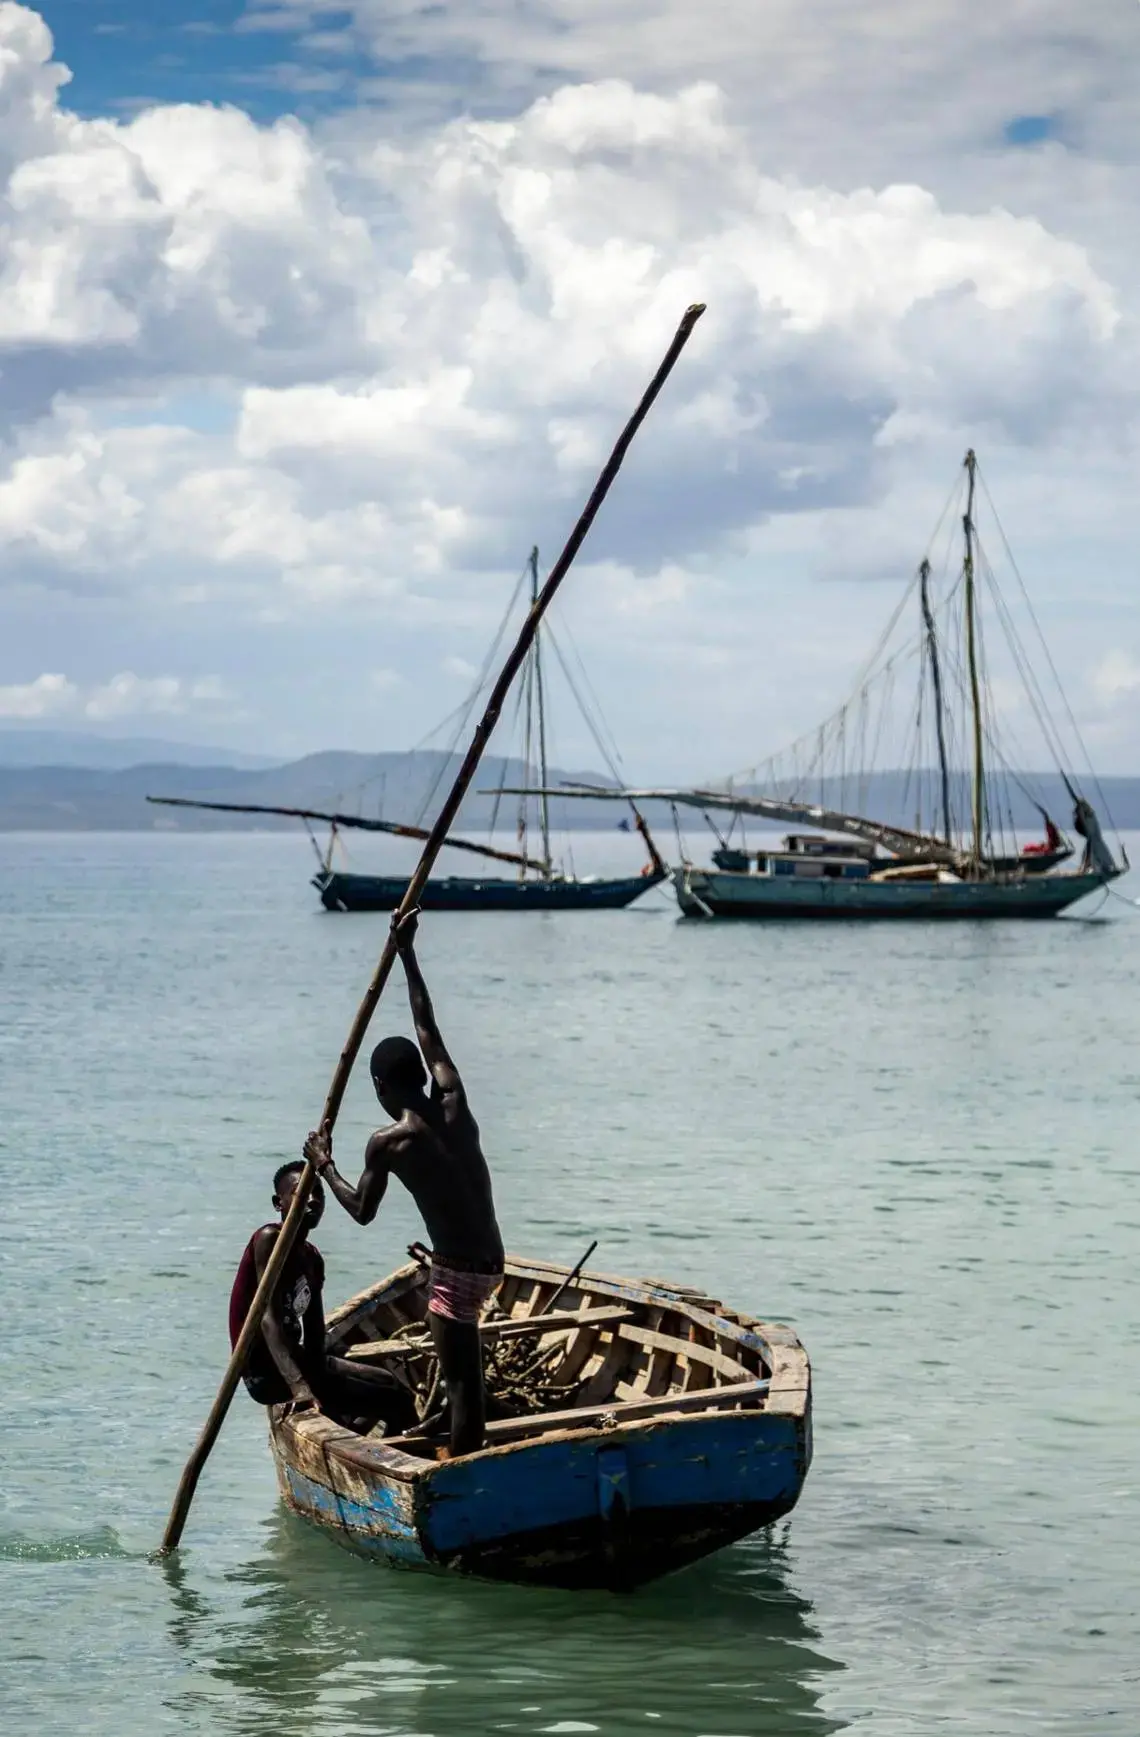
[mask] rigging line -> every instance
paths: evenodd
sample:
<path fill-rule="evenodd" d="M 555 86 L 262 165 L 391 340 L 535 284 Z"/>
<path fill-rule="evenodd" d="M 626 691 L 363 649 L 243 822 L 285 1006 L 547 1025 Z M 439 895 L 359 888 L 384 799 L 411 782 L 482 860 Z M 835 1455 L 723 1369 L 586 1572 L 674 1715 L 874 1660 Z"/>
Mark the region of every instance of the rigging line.
<path fill-rule="evenodd" d="M 617 782 L 621 783 L 616 754 L 603 738 L 601 721 L 580 690 L 578 680 L 570 666 L 569 660 L 557 635 L 551 630 L 547 637 L 565 681 L 586 725 L 591 738 L 607 769 Z"/>
<path fill-rule="evenodd" d="M 926 660 L 924 656 L 919 683 L 915 717 L 915 756 L 917 765 L 915 831 L 937 831 L 936 823 L 928 828 L 924 825 L 927 813 L 928 787 L 926 741 L 929 730 L 927 722 L 926 689 Z M 929 813 L 936 815 L 936 806 L 931 799 Z"/>
<path fill-rule="evenodd" d="M 414 754 L 430 750 L 434 752 L 441 751 L 432 746 L 445 730 L 459 720 L 452 739 L 457 739 L 462 730 L 463 720 L 468 717 L 472 706 L 472 698 L 470 693 L 451 711 L 444 716 L 427 734 L 414 744 L 410 752 Z M 482 692 L 480 688 L 474 697 L 479 698 Z"/>
<path fill-rule="evenodd" d="M 952 492 L 951 500 L 957 515 L 943 542 L 937 585 L 941 600 L 932 610 L 936 637 L 944 649 L 955 699 L 964 709 L 966 690 L 962 650 L 963 611 L 958 600 L 965 583 L 964 567 L 957 560 L 957 524 L 967 485 L 965 472 L 960 470 Z M 965 751 L 954 712 L 943 700 L 938 716 L 946 742 L 939 741 L 939 762 L 954 767 Z M 944 831 L 960 839 L 957 802 L 954 780 L 943 778 Z M 947 782 L 950 790 L 949 806 L 944 800 Z"/>
<path fill-rule="evenodd" d="M 949 845 L 949 784 L 945 737 L 943 696 L 935 619 L 929 596 L 930 566 L 925 562 L 920 572 L 920 599 L 925 629 L 923 671 L 920 677 L 920 706 L 924 690 L 927 670 L 931 681 L 935 733 L 942 797 L 942 830 Z"/>
<path fill-rule="evenodd" d="M 1044 793 L 1041 789 L 1034 791 L 1020 775 L 996 733 L 996 716 L 986 720 L 985 728 L 986 744 L 1006 774 L 1017 786 L 1033 806 L 1039 809 L 1043 806 L 1041 799 Z M 964 693 L 964 674 L 960 660 L 960 649 L 949 646 L 949 672 L 955 677 L 960 698 Z M 1003 727 L 1003 734 L 1019 757 L 1024 757 L 1017 731 L 1006 721 Z M 951 757 L 956 760 L 960 746 L 955 735 L 951 742 Z"/>
<path fill-rule="evenodd" d="M 494 798 L 488 830 L 492 834 L 497 825 L 500 808 L 509 774 L 507 762 L 509 756 L 501 755 L 499 782 Z M 516 684 L 509 736 L 513 740 L 518 725 L 523 698 L 524 681 Z"/>
<path fill-rule="evenodd" d="M 985 575 L 995 607 L 1039 723 L 1060 769 L 1066 759 L 1060 734 L 1052 720 L 1044 693 L 991 564 L 986 556 L 985 563 Z"/>
<path fill-rule="evenodd" d="M 1119 831 L 1116 827 L 1075 716 L 1064 689 L 1019 568 L 1014 557 L 1001 520 L 991 498 L 984 477 L 982 477 L 982 488 L 999 533 L 1005 553 L 1016 578 L 1024 601 L 1082 756 L 1107 819 L 1119 838 Z"/>
<path fill-rule="evenodd" d="M 850 708 L 858 697 L 864 697 L 868 685 L 880 674 L 885 674 L 886 669 L 901 653 L 895 653 L 883 670 L 876 671 L 876 663 L 888 644 L 914 590 L 919 583 L 919 570 L 915 570 L 891 617 L 886 627 L 858 672 L 846 699 L 832 717 L 836 717 Z M 727 776 L 720 776 L 709 781 L 709 787 L 715 787 L 720 783 L 729 783 L 742 778 L 753 778 L 759 768 L 759 764 L 772 764 L 775 760 L 793 752 L 815 735 L 815 731 L 805 731 L 805 735 L 799 737 L 783 749 L 777 750 L 777 754 L 765 763 L 755 763 Z M 926 548 L 929 552 L 933 550 L 947 518 L 963 494 L 965 485 L 963 476 L 958 474 L 946 500 Z M 944 576 L 951 560 L 951 549 L 948 537 L 942 568 Z M 950 605 L 953 591 L 950 598 L 945 599 L 945 607 Z"/>
<path fill-rule="evenodd" d="M 924 740 L 926 673 L 928 662 L 928 648 L 923 644 L 920 648 L 920 675 L 909 733 L 910 747 L 904 758 L 904 781 L 902 799 L 904 815 L 912 781 L 915 793 L 915 831 L 923 831 L 925 789 Z"/>
<path fill-rule="evenodd" d="M 1026 689 L 1027 696 L 1049 751 L 1062 778 L 1066 775 L 1067 768 L 1063 742 L 1049 715 L 1045 699 L 1006 603 L 991 568 L 987 570 L 987 580 L 1017 668 Z"/>
<path fill-rule="evenodd" d="M 447 748 L 443 752 L 435 776 L 421 805 L 417 821 L 421 824 L 437 795 L 448 766 L 455 754 L 457 746 L 467 728 L 471 715 L 483 694 L 494 668 L 501 644 L 518 603 L 519 597 L 529 573 L 529 561 L 520 572 L 494 638 L 468 695 L 452 713 L 424 737 L 412 752 L 418 752 L 440 736 L 449 721 L 456 720 Z"/>
<path fill-rule="evenodd" d="M 596 725 L 592 715 L 577 687 L 574 676 L 563 653 L 559 639 L 552 633 L 548 633 L 547 637 L 572 695 L 578 706 L 591 737 L 610 774 L 619 785 L 624 782 L 623 776 L 610 753 Z"/>
<path fill-rule="evenodd" d="M 1036 792 L 1024 781 L 993 730 L 987 727 L 987 744 L 992 754 L 1001 767 L 1006 777 L 1013 781 L 1033 807 L 1040 809 L 1044 806 L 1040 799 L 1045 793 L 1040 789 Z M 1017 755 L 1021 758 L 1021 747 L 1016 733 L 1007 722 L 1004 728 L 1004 733 Z"/>
<path fill-rule="evenodd" d="M 620 768 L 624 762 L 615 736 L 610 728 L 604 711 L 563 611 L 556 611 L 559 634 L 564 634 L 585 691 L 591 702 L 594 716 L 600 729 L 608 739 L 614 762 Z M 584 715 L 587 711 L 579 694 L 575 693 L 575 697 Z M 554 643 L 553 623 L 548 628 L 548 638 Z M 565 659 L 563 661 L 564 674 L 566 672 Z M 569 683 L 574 692 L 573 683 Z"/>
<path fill-rule="evenodd" d="M 957 527 L 961 514 L 958 508 L 966 488 L 966 480 L 959 467 L 942 511 L 927 544 L 926 553 L 928 558 L 936 543 L 939 536 L 953 511 L 953 526 L 949 532 L 947 544 L 947 563 L 948 565 L 951 546 L 956 537 Z"/>
<path fill-rule="evenodd" d="M 968 674 L 966 668 L 963 622 L 959 619 L 955 622 L 956 632 L 954 640 L 945 642 L 947 654 L 947 668 L 954 681 L 957 699 L 962 709 L 962 735 L 959 734 L 956 725 L 953 731 L 952 750 L 956 761 L 964 762 L 968 751 L 966 738 L 969 728 L 966 712 L 971 706 Z"/>
<path fill-rule="evenodd" d="M 889 693 L 899 665 L 919 656 L 921 648 L 918 642 L 903 644 L 868 680 L 861 689 L 854 693 L 823 722 L 794 740 L 765 761 L 707 781 L 707 788 L 752 781 L 760 771 L 791 759 L 794 763 L 793 781 L 795 789 L 800 790 L 806 781 L 814 777 L 819 761 L 821 732 L 837 732 L 841 719 L 857 705 L 866 708 L 871 697 L 871 689 L 881 682 Z M 799 756 L 811 749 L 811 756 L 805 764 Z"/>
<path fill-rule="evenodd" d="M 1006 837 L 1005 820 L 1009 818 L 1011 839 L 1016 845 L 1016 835 L 1012 817 L 1008 779 L 1003 762 L 999 760 L 996 766 L 987 759 L 989 817 L 992 830 L 995 818 L 1003 851 Z M 997 716 L 992 691 L 988 687 L 983 690 L 984 697 L 983 732 L 988 739 L 997 734 Z"/>
<path fill-rule="evenodd" d="M 890 639 L 918 582 L 917 570 L 907 585 L 904 592 L 890 618 L 886 629 L 857 673 L 847 699 L 837 710 L 833 717 L 850 705 L 857 694 L 868 685 L 877 661 Z M 777 750 L 777 758 L 818 735 L 818 725 L 784 749 Z M 728 782 L 749 777 L 757 768 L 760 762 L 715 782 Z"/>
<path fill-rule="evenodd" d="M 918 789 L 917 770 L 917 756 L 915 751 L 912 747 L 906 753 L 903 766 L 903 780 L 900 796 L 900 805 L 904 820 L 909 812 L 908 805 L 911 793 L 912 780 Z M 916 831 L 919 827 L 920 821 L 916 819 Z M 919 791 L 919 802 L 921 802 L 921 795 Z"/>
<path fill-rule="evenodd" d="M 483 692 L 490 679 L 503 638 L 516 609 L 523 588 L 529 573 L 529 561 L 519 573 L 497 630 L 472 687 L 467 696 L 456 710 L 461 716 L 462 721 L 454 734 L 449 752 L 454 752 L 455 744 L 471 711 Z M 440 734 L 442 729 L 440 724 L 423 739 L 425 745 Z M 452 718 L 457 714 L 451 713 L 448 718 Z"/>
<path fill-rule="evenodd" d="M 872 762 L 871 771 L 877 770 L 879 763 L 879 749 L 887 707 L 887 703 L 893 692 L 893 677 L 891 687 L 885 692 L 883 703 L 880 707 L 879 716 L 872 753 Z"/>
<path fill-rule="evenodd" d="M 1017 731 L 1007 720 L 1005 724 L 1005 733 L 1009 739 L 1014 755 L 1022 764 L 1026 771 L 1026 776 L 1030 776 L 1032 756 L 1026 752 Z M 1044 729 L 1042 733 L 1047 747 L 1051 752 L 1059 774 L 1063 781 L 1067 780 L 1068 775 L 1064 766 L 1059 760 L 1047 733 Z M 1040 784 L 1035 795 L 1022 780 L 1018 779 L 1021 787 L 1034 803 L 1038 806 L 1042 805 L 1041 799 L 1045 793 Z M 1012 758 L 1003 753 L 1002 757 L 1009 769 L 1011 776 L 1018 777 Z"/>
<path fill-rule="evenodd" d="M 304 819 L 303 822 L 305 828 L 321 869 L 325 868 L 324 856 L 317 841 L 316 837 L 311 824 L 308 819 Z"/>
<path fill-rule="evenodd" d="M 991 733 L 996 734 L 997 724 L 995 705 L 989 672 L 984 615 L 980 608 L 976 608 L 975 621 L 978 667 L 982 685 L 982 717 L 983 737 Z M 993 850 L 994 806 L 988 786 L 990 778 L 983 778 L 982 793 L 983 807 L 987 836 Z M 1001 829 L 1000 802 L 1000 787 L 995 789 L 994 796 L 998 805 L 997 814 L 999 838 L 1003 837 Z M 975 552 L 977 544 L 975 532 Z"/>
<path fill-rule="evenodd" d="M 682 836 L 677 804 L 671 801 L 669 805 L 672 817 L 678 853 L 678 862 L 684 866 L 688 861 Z"/>
<path fill-rule="evenodd" d="M 867 755 L 867 694 L 865 686 L 859 696 L 858 714 L 859 720 L 859 769 L 856 781 L 856 790 L 857 800 L 861 807 Z"/>
<path fill-rule="evenodd" d="M 1035 699 L 1031 668 L 1026 667 L 1026 655 L 1012 623 L 1003 622 L 1015 664 L 1022 677 L 1031 708 L 1062 780 L 1069 784 L 1063 756 L 1053 738 L 1048 717 L 1042 716 Z M 1002 753 L 1001 758 L 1006 764 L 1009 774 L 1031 803 L 1040 810 L 1044 809 L 1044 790 L 1032 791 L 1017 774 L 1007 757 Z M 1007 732 L 1020 758 L 1029 761 L 1013 729 L 1007 726 Z M 1009 612 L 995 583 L 992 587 L 998 605 L 999 619 Z"/>

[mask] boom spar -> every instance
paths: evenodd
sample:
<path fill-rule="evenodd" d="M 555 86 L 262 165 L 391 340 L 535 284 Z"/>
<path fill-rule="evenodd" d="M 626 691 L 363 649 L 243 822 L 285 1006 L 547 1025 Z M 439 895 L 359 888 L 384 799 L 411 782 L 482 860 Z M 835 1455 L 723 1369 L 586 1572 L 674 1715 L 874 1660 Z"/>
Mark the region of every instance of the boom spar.
<path fill-rule="evenodd" d="M 153 804 L 223 812 L 260 814 L 326 822 L 336 828 L 379 832 L 415 840 L 426 840 L 431 834 L 424 828 L 346 813 L 265 804 L 239 803 L 147 795 L 146 801 Z M 448 848 L 465 851 L 549 875 L 552 866 L 520 854 L 505 851 L 473 841 L 458 839 L 449 835 L 443 842 Z"/>

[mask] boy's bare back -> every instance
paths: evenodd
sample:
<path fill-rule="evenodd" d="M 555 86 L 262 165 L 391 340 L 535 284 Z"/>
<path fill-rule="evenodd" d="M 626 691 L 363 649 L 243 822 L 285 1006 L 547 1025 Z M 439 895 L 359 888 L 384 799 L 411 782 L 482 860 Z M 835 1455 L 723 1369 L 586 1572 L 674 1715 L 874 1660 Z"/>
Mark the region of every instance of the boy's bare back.
<path fill-rule="evenodd" d="M 443 1261 L 467 1263 L 493 1271 L 502 1269 L 503 1246 L 495 1211 L 489 1170 L 481 1149 L 478 1127 L 456 1074 L 455 1088 L 442 1092 L 435 1081 L 422 1108 L 406 1108 L 396 1125 L 373 1134 L 365 1153 L 366 1170 L 376 1166 L 395 1176 L 412 1195 L 425 1223 L 434 1254 Z"/>

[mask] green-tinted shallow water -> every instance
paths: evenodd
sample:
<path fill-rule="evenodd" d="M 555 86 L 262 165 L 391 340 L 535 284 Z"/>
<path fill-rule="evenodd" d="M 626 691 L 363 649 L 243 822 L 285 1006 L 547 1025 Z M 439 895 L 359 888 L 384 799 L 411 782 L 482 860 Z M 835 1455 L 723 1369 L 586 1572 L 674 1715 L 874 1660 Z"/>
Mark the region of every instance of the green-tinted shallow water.
<path fill-rule="evenodd" d="M 304 843 L 288 838 L 0 838 L 0 1149 L 7 1213 L 0 1286 L 5 1400 L 0 1487 L 0 1689 L 7 1730 L 133 1736 L 165 1731 L 351 1737 L 496 1731 L 756 1737 L 765 1733 L 1140 1733 L 1140 1402 L 1139 913 L 1110 900 L 1105 921 L 938 929 L 679 926 L 662 898 L 627 914 L 425 919 L 423 960 L 484 1130 L 510 1248 L 571 1260 L 598 1234 L 600 1267 L 700 1282 L 729 1302 L 796 1325 L 814 1360 L 816 1458 L 799 1510 L 778 1529 L 630 1600 L 530 1592 L 379 1570 L 280 1512 L 260 1413 L 240 1394 L 203 1482 L 177 1564 L 148 1565 L 178 1474 L 224 1367 L 227 1286 L 247 1233 L 264 1216 L 272 1167 L 304 1138 L 382 938 L 385 919 L 325 917 L 313 908 Z M 401 1197 L 366 1231 L 331 1209 L 320 1235 L 334 1301 L 399 1262 L 417 1224 Z M 342 1117 L 339 1149 L 349 1169 L 372 1122 L 364 1077 L 357 1078 Z M 620 868 L 629 846 L 593 841 Z"/>

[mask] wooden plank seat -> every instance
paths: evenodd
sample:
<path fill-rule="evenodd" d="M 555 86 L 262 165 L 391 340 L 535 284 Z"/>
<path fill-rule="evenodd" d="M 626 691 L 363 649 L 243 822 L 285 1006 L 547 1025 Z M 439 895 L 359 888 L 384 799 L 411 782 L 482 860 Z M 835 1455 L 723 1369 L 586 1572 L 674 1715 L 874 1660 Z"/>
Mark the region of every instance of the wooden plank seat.
<path fill-rule="evenodd" d="M 586 1328 L 598 1329 L 617 1326 L 636 1320 L 637 1311 L 623 1307 L 607 1307 L 574 1312 L 556 1312 L 548 1315 L 516 1319 L 494 1319 L 480 1323 L 480 1335 L 485 1340 L 508 1340 L 525 1337 L 539 1338 Z M 432 1351 L 431 1342 L 405 1339 L 363 1340 L 344 1349 L 347 1357 L 370 1361 L 395 1356 L 423 1355 Z"/>
<path fill-rule="evenodd" d="M 757 1378 L 742 1362 L 725 1354 L 717 1345 L 706 1345 L 696 1341 L 627 1323 L 621 1326 L 618 1336 L 642 1348 L 670 1353 L 675 1357 L 684 1359 L 688 1367 L 699 1365 L 709 1370 L 716 1376 L 723 1376 L 732 1382 Z"/>
<path fill-rule="evenodd" d="M 767 1379 L 756 1379 L 723 1387 L 669 1394 L 658 1398 L 594 1405 L 554 1412 L 538 1413 L 489 1422 L 486 1427 L 486 1446 L 490 1448 L 523 1436 L 603 1426 L 609 1420 L 620 1423 L 712 1409 L 721 1409 L 761 1399 L 767 1395 L 770 1384 Z M 415 1452 L 446 1438 L 437 1432 L 426 1435 L 409 1435 L 383 1438 L 385 1446 Z"/>

